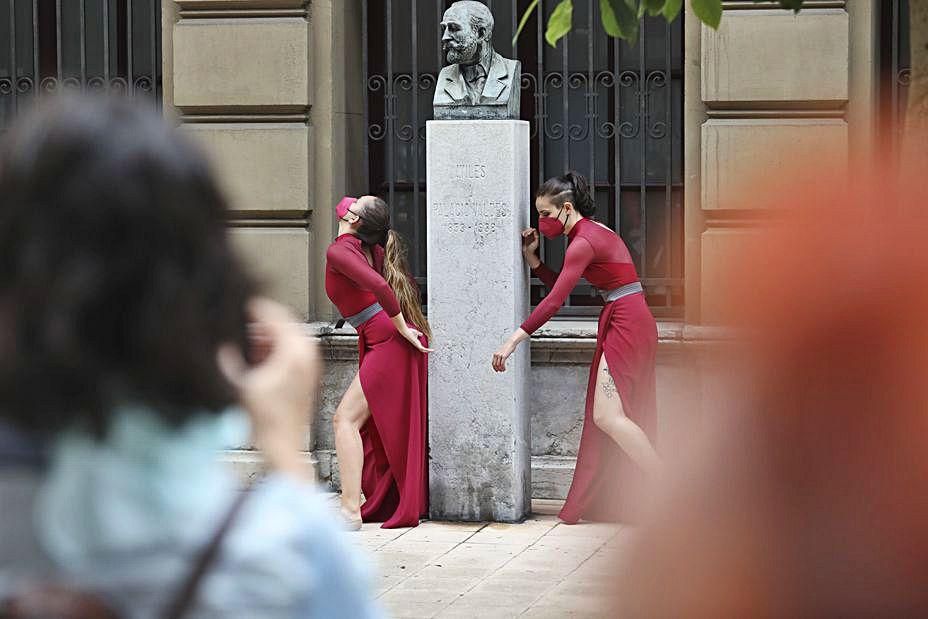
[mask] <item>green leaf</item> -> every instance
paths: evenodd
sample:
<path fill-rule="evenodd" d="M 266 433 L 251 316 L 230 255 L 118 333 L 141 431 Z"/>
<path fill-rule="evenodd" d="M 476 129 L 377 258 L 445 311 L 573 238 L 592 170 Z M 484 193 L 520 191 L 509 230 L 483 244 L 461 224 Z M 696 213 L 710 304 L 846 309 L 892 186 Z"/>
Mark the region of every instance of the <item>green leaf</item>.
<path fill-rule="evenodd" d="M 549 18 L 545 35 L 546 40 L 551 47 L 556 47 L 557 41 L 569 33 L 572 27 L 572 13 L 573 9 L 572 0 L 561 0 L 561 2 L 557 5 Z"/>
<path fill-rule="evenodd" d="M 605 31 L 610 37 L 617 38 L 621 37 L 621 33 L 617 18 L 608 0 L 600 0 L 601 20 Z"/>
<path fill-rule="evenodd" d="M 668 22 L 672 22 L 679 14 L 682 8 L 683 0 L 666 0 L 663 5 L 662 12 L 663 15 Z"/>
<path fill-rule="evenodd" d="M 718 29 L 722 15 L 722 9 L 721 0 L 692 0 L 692 8 L 697 17 L 704 23 L 714 29 Z"/>
<path fill-rule="evenodd" d="M 600 0 L 601 21 L 606 32 L 609 36 L 626 40 L 631 43 L 635 42 L 638 33 L 639 19 L 635 10 L 627 4 L 625 0 Z"/>
<path fill-rule="evenodd" d="M 513 37 L 512 42 L 514 48 L 520 35 L 531 15 L 536 9 L 539 3 L 539 0 L 532 0 L 531 4 L 528 7 L 523 14 L 518 25 L 516 32 Z"/>
<path fill-rule="evenodd" d="M 666 3 L 665 0 L 641 0 L 641 6 L 643 10 L 646 10 L 649 15 L 653 16 L 660 15 Z"/>

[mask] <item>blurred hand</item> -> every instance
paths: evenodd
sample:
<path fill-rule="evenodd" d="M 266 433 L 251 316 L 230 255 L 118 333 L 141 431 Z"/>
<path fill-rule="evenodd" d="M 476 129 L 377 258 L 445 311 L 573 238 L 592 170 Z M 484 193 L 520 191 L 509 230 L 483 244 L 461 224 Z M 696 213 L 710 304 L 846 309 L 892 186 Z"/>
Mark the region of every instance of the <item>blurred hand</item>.
<path fill-rule="evenodd" d="M 290 312 L 280 304 L 264 299 L 256 299 L 249 303 L 248 311 L 252 322 L 249 326 L 249 342 L 252 365 L 248 365 L 240 350 L 232 344 L 223 345 L 216 354 L 219 366 L 230 383 L 237 388 L 241 405 L 247 410 L 252 422 L 255 442 L 272 468 L 307 478 L 309 474 L 302 461 L 301 453 L 319 379 L 320 367 L 316 343 L 306 335 L 302 326 Z"/>

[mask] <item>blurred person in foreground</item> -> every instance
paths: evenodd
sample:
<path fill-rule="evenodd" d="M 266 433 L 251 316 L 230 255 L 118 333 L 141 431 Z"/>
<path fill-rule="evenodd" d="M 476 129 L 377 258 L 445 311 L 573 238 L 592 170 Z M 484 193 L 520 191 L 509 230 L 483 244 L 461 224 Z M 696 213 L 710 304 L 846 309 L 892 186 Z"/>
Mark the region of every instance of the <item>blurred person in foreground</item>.
<path fill-rule="evenodd" d="M 255 296 L 255 287 L 234 256 L 225 230 L 226 205 L 203 157 L 157 115 L 125 101 L 97 98 L 53 100 L 19 122 L 0 148 L 0 419 L 12 433 L 45 443 L 45 466 L 29 493 L 23 477 L 0 476 L 0 498 L 4 522 L 16 522 L 36 540 L 31 553 L 21 539 L 0 541 L 0 598 L 46 582 L 93 594 L 123 617 L 179 616 L 171 607 L 183 598 L 187 617 L 377 617 L 371 602 L 366 572 L 340 532 L 322 496 L 316 493 L 299 453 L 318 380 L 317 351 L 287 309 Z M 244 496 L 234 476 L 217 459 L 219 449 L 245 443 L 250 432 L 272 472 Z M 218 547 L 193 592 L 184 592 L 212 539 Z"/>
<path fill-rule="evenodd" d="M 714 414 L 716 402 L 705 402 L 700 431 L 689 432 L 695 446 L 688 455 L 668 462 L 669 481 L 646 526 L 632 535 L 624 552 L 615 612 L 623 617 L 928 617 L 928 288 L 925 216 L 904 206 L 925 204 L 923 197 L 891 193 L 888 173 L 873 173 L 881 182 L 869 188 L 860 184 L 840 196 L 847 183 L 823 181 L 784 198 L 782 192 L 771 193 L 788 211 L 784 221 L 752 236 L 751 245 L 727 274 L 726 322 L 742 329 L 737 367 L 751 366 L 749 383 L 732 383 L 730 392 L 746 393 L 727 414 Z"/>

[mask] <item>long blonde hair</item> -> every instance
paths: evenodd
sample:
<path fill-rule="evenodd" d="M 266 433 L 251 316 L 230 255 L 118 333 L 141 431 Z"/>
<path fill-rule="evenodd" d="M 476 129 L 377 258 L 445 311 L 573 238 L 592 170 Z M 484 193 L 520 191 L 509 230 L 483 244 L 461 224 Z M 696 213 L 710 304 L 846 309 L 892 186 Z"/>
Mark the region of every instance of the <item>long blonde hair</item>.
<path fill-rule="evenodd" d="M 407 260 L 408 248 L 401 235 L 390 228 L 390 218 L 389 209 L 385 201 L 378 197 L 372 196 L 372 200 L 366 202 L 361 215 L 362 223 L 358 230 L 358 236 L 365 243 L 369 245 L 379 244 L 384 246 L 385 250 L 383 273 L 385 279 L 393 290 L 399 302 L 403 316 L 431 341 L 432 334 L 429 324 L 421 308 L 419 291 L 411 275 Z"/>
<path fill-rule="evenodd" d="M 409 271 L 407 257 L 408 249 L 406 243 L 398 233 L 391 229 L 387 233 L 385 248 L 384 269 L 384 277 L 393 290 L 400 304 L 405 318 L 418 328 L 429 340 L 433 339 L 429 323 L 421 309 L 419 291 Z"/>

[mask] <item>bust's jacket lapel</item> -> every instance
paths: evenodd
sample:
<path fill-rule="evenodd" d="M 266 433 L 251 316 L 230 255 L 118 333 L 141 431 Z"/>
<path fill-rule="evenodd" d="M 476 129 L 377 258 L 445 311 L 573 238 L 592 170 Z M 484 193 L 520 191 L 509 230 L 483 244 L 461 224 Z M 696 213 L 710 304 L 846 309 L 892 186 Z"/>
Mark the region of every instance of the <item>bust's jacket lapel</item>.
<path fill-rule="evenodd" d="M 445 92 L 452 101 L 459 102 L 466 99 L 467 95 L 463 76 L 457 63 L 449 66 L 444 78 L 444 82 L 442 86 Z"/>
<path fill-rule="evenodd" d="M 505 90 L 508 84 L 509 74 L 508 62 L 499 54 L 495 52 L 483 90 L 482 97 L 483 101 L 496 101 Z"/>

